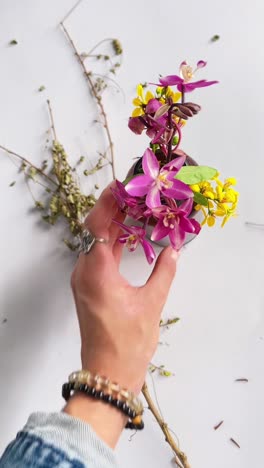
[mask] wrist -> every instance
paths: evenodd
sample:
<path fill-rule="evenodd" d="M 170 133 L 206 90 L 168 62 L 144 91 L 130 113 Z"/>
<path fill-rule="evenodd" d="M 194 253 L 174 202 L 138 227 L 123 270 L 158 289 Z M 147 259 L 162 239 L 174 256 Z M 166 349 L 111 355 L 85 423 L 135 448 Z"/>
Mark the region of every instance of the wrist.
<path fill-rule="evenodd" d="M 89 424 L 103 441 L 112 448 L 115 447 L 128 419 L 117 409 L 101 401 L 95 400 L 81 393 L 76 393 L 69 401 L 62 411 Z"/>
<path fill-rule="evenodd" d="M 106 360 L 96 360 L 85 357 L 82 360 L 82 367 L 84 370 L 89 369 L 92 373 L 106 376 L 113 382 L 119 383 L 120 387 L 125 388 L 132 392 L 136 395 L 140 394 L 145 378 L 145 373 L 140 375 L 139 372 L 135 371 L 134 364 L 132 369 L 128 365 L 115 363 L 109 358 Z"/>

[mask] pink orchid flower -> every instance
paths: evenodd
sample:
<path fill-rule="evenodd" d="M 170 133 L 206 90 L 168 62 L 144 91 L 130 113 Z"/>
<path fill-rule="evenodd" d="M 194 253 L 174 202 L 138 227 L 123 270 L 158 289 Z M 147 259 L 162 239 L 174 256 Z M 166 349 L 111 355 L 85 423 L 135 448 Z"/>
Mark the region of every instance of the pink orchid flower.
<path fill-rule="evenodd" d="M 117 180 L 115 180 L 116 186 L 113 188 L 111 188 L 112 193 L 117 202 L 118 205 L 122 211 L 128 213 L 126 214 L 134 219 L 138 220 L 142 218 L 144 214 L 146 208 L 145 203 L 143 199 L 141 200 L 137 198 L 130 196 L 125 189 L 124 184 Z"/>
<path fill-rule="evenodd" d="M 199 234 L 201 227 L 199 223 L 194 219 L 188 217 L 192 210 L 193 204 L 193 200 L 189 198 L 189 199 L 185 201 L 178 207 L 161 206 L 152 209 L 152 215 L 159 220 L 158 221 L 151 235 L 151 240 L 157 241 L 169 235 L 170 240 L 172 247 L 178 250 L 182 247 L 187 232 L 192 233 Z"/>
<path fill-rule="evenodd" d="M 120 226 L 126 234 L 120 236 L 118 242 L 123 243 L 127 246 L 128 250 L 132 252 L 135 251 L 139 244 L 141 244 L 143 248 L 146 257 L 149 264 L 151 264 L 156 257 L 155 252 L 151 244 L 145 239 L 146 233 L 145 229 L 138 226 L 127 226 L 115 220 L 112 221 Z"/>
<path fill-rule="evenodd" d="M 197 88 L 206 87 L 218 83 L 218 81 L 211 81 L 203 80 L 192 82 L 191 81 L 195 73 L 201 68 L 206 67 L 206 62 L 202 60 L 197 62 L 195 71 L 186 61 L 181 63 L 180 68 L 180 76 L 176 75 L 170 75 L 160 78 L 160 84 L 165 87 L 170 86 L 177 85 L 177 88 L 181 93 L 190 92 Z"/>
<path fill-rule="evenodd" d="M 146 204 L 150 209 L 161 205 L 161 194 L 167 197 L 182 200 L 193 197 L 193 193 L 189 186 L 179 180 L 175 179 L 175 175 L 179 172 L 185 161 L 186 157 L 183 155 L 169 162 L 160 169 L 158 160 L 152 150 L 147 149 L 144 154 L 142 160 L 142 165 L 144 173 L 145 174 L 136 176 L 126 185 L 126 190 L 129 195 L 140 197 L 146 195 Z"/>
<path fill-rule="evenodd" d="M 120 181 L 116 180 L 115 183 L 115 187 L 111 188 L 112 193 L 118 204 L 122 211 L 123 210 L 128 206 L 129 207 L 134 207 L 138 204 L 138 200 L 136 198 L 129 196 L 128 192 L 125 189 L 125 187 Z"/>

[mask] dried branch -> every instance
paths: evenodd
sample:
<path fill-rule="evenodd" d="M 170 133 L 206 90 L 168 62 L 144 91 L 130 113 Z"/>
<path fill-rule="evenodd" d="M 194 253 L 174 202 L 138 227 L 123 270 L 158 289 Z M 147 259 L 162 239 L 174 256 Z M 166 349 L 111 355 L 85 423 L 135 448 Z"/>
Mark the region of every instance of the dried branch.
<path fill-rule="evenodd" d="M 49 98 L 47 101 L 47 103 L 49 111 L 50 118 L 51 122 L 51 127 L 53 134 L 54 140 L 57 140 L 57 136 L 55 127 L 53 115 L 52 109 Z"/>
<path fill-rule="evenodd" d="M 58 189 L 58 185 L 55 180 L 54 180 L 49 176 L 40 168 L 36 166 L 27 159 L 26 158 L 11 150 L 1 145 L 0 144 L 0 149 L 2 149 L 2 150 L 10 155 L 12 155 L 19 159 L 23 162 L 30 167 L 34 168 L 36 171 L 38 173 L 45 178 L 50 182 L 55 185 Z"/>
<path fill-rule="evenodd" d="M 95 99 L 101 114 L 103 121 L 103 126 L 106 132 L 107 137 L 108 141 L 111 159 L 111 163 L 113 178 L 114 180 L 116 177 L 115 173 L 114 152 L 113 148 L 114 146 L 110 132 L 109 127 L 107 116 L 103 105 L 101 96 L 98 93 L 91 78 L 91 72 L 88 72 L 85 65 L 83 60 L 76 47 L 65 25 L 64 20 L 59 23 L 64 32 L 74 51 L 78 61 L 80 65 L 84 72 L 84 74 L 89 84 L 89 86 L 93 96 Z M 67 18 L 70 17 L 68 13 Z"/>
<path fill-rule="evenodd" d="M 179 468 L 191 468 L 186 456 L 179 448 L 172 436 L 169 429 L 167 424 L 163 420 L 159 412 L 155 406 L 149 392 L 146 382 L 145 382 L 142 388 L 142 392 L 146 401 L 148 405 L 149 409 L 155 418 L 165 436 L 165 440 L 170 446 L 175 456 L 175 462 Z"/>

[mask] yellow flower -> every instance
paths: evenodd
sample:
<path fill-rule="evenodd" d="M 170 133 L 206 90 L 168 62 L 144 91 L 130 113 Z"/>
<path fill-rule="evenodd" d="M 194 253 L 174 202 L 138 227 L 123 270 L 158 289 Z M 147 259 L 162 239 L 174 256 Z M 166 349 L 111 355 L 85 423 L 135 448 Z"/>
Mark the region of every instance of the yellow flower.
<path fill-rule="evenodd" d="M 210 182 L 206 181 L 199 183 L 200 193 L 201 191 L 202 195 L 209 199 L 213 199 L 212 200 L 216 197 L 216 194 L 213 187 Z"/>
<path fill-rule="evenodd" d="M 222 222 L 221 227 L 225 227 L 224 226 L 226 223 L 230 218 L 232 216 L 236 217 L 237 216 L 236 211 L 236 205 L 231 208 L 229 210 L 228 208 L 226 214 Z"/>
<path fill-rule="evenodd" d="M 236 178 L 229 178 L 225 180 L 225 184 L 224 185 L 228 187 L 229 186 L 238 184 L 237 183 L 237 182 Z"/>
<path fill-rule="evenodd" d="M 200 192 L 200 188 L 199 184 L 192 184 L 194 185 L 190 185 L 191 190 L 195 192 Z"/>
<path fill-rule="evenodd" d="M 210 227 L 214 226 L 215 222 L 215 217 L 213 215 L 209 215 L 207 218 L 207 225 Z"/>
<path fill-rule="evenodd" d="M 200 192 L 208 201 L 208 208 L 204 207 L 199 204 L 195 206 L 195 210 L 203 210 L 204 218 L 202 225 L 206 224 L 210 227 L 214 226 L 217 217 L 222 217 L 222 222 L 221 226 L 223 227 L 232 216 L 236 216 L 236 211 L 239 197 L 239 193 L 230 186 L 237 184 L 235 178 L 229 178 L 222 182 L 218 179 L 219 174 L 213 178 L 213 183 L 208 181 L 204 181 L 198 184 L 191 185 L 190 188 L 195 192 Z M 216 186 L 212 186 L 214 182 Z"/>
<path fill-rule="evenodd" d="M 154 98 L 153 92 L 147 91 L 144 97 L 144 92 L 142 84 L 137 85 L 137 96 L 133 101 L 134 106 L 136 106 L 132 114 L 132 117 L 137 117 L 144 114 L 144 110 L 146 106 L 151 99 L 155 99 Z"/>
<path fill-rule="evenodd" d="M 173 103 L 175 103 L 179 101 L 181 97 L 181 93 L 179 92 L 173 92 L 173 90 L 169 87 L 163 88 L 165 87 L 157 87 L 156 90 L 157 99 L 163 104 L 166 103 L 167 99 L 170 98 L 172 99 Z"/>

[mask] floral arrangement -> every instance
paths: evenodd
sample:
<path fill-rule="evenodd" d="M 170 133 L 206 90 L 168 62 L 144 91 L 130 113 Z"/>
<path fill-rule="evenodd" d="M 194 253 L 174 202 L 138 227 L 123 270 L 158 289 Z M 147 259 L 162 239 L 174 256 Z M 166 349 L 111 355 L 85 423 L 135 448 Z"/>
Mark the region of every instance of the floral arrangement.
<path fill-rule="evenodd" d="M 119 240 L 127 245 L 130 251 L 134 251 L 140 243 L 150 264 L 155 259 L 154 248 L 146 238 L 148 229 L 152 229 L 151 240 L 156 241 L 168 237 L 171 244 L 175 249 L 180 249 L 186 238 L 186 233 L 197 236 L 203 224 L 214 226 L 216 217 L 222 217 L 222 226 L 235 214 L 238 201 L 238 192 L 234 190 L 235 179 L 230 178 L 221 183 L 217 169 L 197 165 L 180 147 L 183 128 L 189 118 L 197 114 L 201 110 L 200 105 L 185 101 L 186 94 L 198 88 L 213 85 L 216 81 L 192 81 L 195 72 L 207 64 L 200 60 L 195 71 L 184 61 L 180 67 L 180 76 L 174 75 L 161 78 L 154 91 L 145 90 L 146 85 L 140 84 L 137 88 L 137 96 L 133 101 L 135 108 L 127 126 L 138 136 L 145 131 L 150 140 L 149 146 L 131 170 L 123 183 L 117 180 L 113 193 L 121 209 L 139 225 L 129 226 L 119 223 L 124 232 Z M 62 221 L 66 226 L 67 238 L 62 239 L 70 250 L 78 250 L 85 217 L 96 202 L 95 192 L 100 187 L 92 181 L 96 172 L 110 168 L 115 180 L 115 167 L 114 148 L 102 95 L 110 83 L 120 90 L 118 83 L 113 79 L 122 62 L 123 49 L 121 44 L 117 38 L 104 39 L 87 52 L 79 52 L 67 28 L 66 21 L 79 5 L 78 1 L 59 24 L 72 50 L 88 88 L 88 94 L 97 106 L 98 118 L 95 122 L 103 127 L 107 148 L 98 151 L 99 156 L 95 163 L 86 156 L 80 155 L 70 158 L 58 137 L 51 102 L 47 98 L 47 106 L 50 122 L 46 140 L 48 153 L 40 165 L 29 156 L 25 157 L 16 151 L 0 144 L 0 150 L 5 154 L 17 165 L 19 173 L 23 176 L 33 200 L 34 208 L 51 227 Z M 176 465 L 181 468 L 190 468 L 186 454 L 181 450 L 173 432 L 163 418 L 158 403 L 156 408 L 145 381 L 142 391 L 148 407 L 154 417 L 173 453 Z M 164 377 L 174 375 L 163 366 L 151 362 L 149 368 L 151 375 L 155 372 Z M 176 317 L 160 321 L 160 326 L 165 331 L 180 319 Z M 82 177 L 89 178 L 93 186 L 88 192 L 82 190 L 80 183 Z M 96 64 L 102 65 L 105 71 L 102 76 L 92 67 Z M 37 184 L 41 190 L 37 195 L 33 193 L 31 186 Z M 45 86 L 41 85 L 37 91 L 45 96 Z M 14 46 L 19 46 L 15 39 L 9 43 Z M 9 186 L 13 188 L 17 181 L 12 181 Z M 76 161 L 71 165 L 70 160 Z"/>
<path fill-rule="evenodd" d="M 199 105 L 185 100 L 186 94 L 198 88 L 210 86 L 219 82 L 206 80 L 192 81 L 194 74 L 200 69 L 206 67 L 206 61 L 199 60 L 195 70 L 184 61 L 180 66 L 180 75 L 172 75 L 161 77 L 153 92 L 148 89 L 144 91 L 146 85 L 138 84 L 137 89 L 137 96 L 133 101 L 135 108 L 129 120 L 128 125 L 131 131 L 138 135 L 145 133 L 150 139 L 150 143 L 143 155 L 134 166 L 123 183 L 117 181 L 113 193 L 120 207 L 131 218 L 141 225 L 127 225 L 118 223 L 125 233 L 119 237 L 120 242 L 125 243 L 130 251 L 134 251 L 140 243 L 144 250 L 148 262 L 152 263 L 155 258 L 155 253 L 153 247 L 146 239 L 147 229 L 151 226 L 152 232 L 150 237 L 151 241 L 158 241 L 168 236 L 170 243 L 174 249 L 180 249 L 184 243 L 187 233 L 198 235 L 203 225 L 213 226 L 217 217 L 222 217 L 222 227 L 231 216 L 235 216 L 238 199 L 238 193 L 233 187 L 236 183 L 235 178 L 229 178 L 221 183 L 217 169 L 210 167 L 197 165 L 180 147 L 182 139 L 182 130 L 188 119 L 197 114 L 202 109 Z M 201 219 L 203 213 L 203 219 L 200 223 L 196 218 Z"/>

